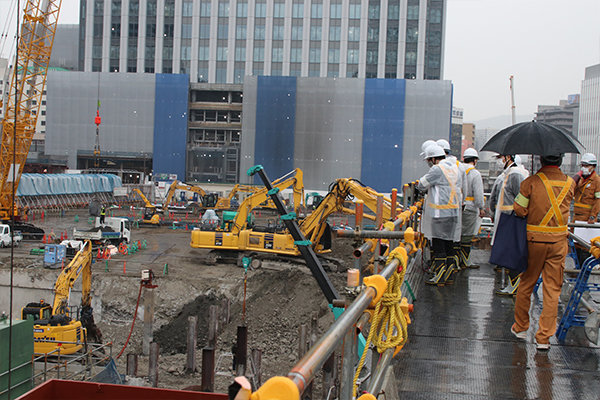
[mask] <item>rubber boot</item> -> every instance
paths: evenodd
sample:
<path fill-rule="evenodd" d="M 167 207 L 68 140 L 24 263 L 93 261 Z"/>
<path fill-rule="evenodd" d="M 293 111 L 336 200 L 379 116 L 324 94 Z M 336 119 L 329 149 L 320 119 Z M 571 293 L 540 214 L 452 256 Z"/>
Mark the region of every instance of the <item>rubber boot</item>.
<path fill-rule="evenodd" d="M 465 237 L 463 241 L 461 241 L 460 258 L 460 265 L 461 269 L 476 269 L 481 267 L 475 264 L 469 264 L 468 260 L 469 260 L 472 244 L 472 237 Z"/>
<path fill-rule="evenodd" d="M 445 258 L 439 257 L 434 257 L 431 263 L 429 272 L 433 276 L 437 274 L 444 264 L 445 262 Z"/>
<path fill-rule="evenodd" d="M 508 283 L 506 287 L 500 290 L 496 291 L 496 294 L 504 296 L 512 296 L 516 295 L 517 291 L 520 281 L 520 275 L 521 277 L 520 273 L 518 276 L 512 279 L 511 279 L 509 275 Z"/>
<path fill-rule="evenodd" d="M 450 285 L 454 283 L 454 279 L 456 274 L 459 270 L 458 265 L 458 256 L 450 256 L 446 258 L 446 261 L 447 269 L 443 279 L 445 285 Z"/>
<path fill-rule="evenodd" d="M 444 284 L 444 279 L 443 279 L 446 275 L 446 269 L 447 271 L 446 265 L 444 261 L 440 260 L 438 261 L 442 261 L 439 265 L 439 269 L 438 267 L 436 271 L 435 269 L 433 277 L 425 281 L 426 284 L 430 285 L 434 285 L 443 286 Z"/>

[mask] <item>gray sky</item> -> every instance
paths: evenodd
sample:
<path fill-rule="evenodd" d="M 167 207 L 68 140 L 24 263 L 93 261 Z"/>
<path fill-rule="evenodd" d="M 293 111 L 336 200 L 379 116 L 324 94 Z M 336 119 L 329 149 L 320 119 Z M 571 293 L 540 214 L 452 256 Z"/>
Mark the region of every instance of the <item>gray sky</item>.
<path fill-rule="evenodd" d="M 566 99 L 567 95 L 580 92 L 585 67 L 600 63 L 600 0 L 447 0 L 447 6 L 444 77 L 454 82 L 454 105 L 464 108 L 464 122 L 475 121 L 491 117 L 510 114 L 509 75 L 515 75 L 516 110 L 518 115 L 533 115 L 539 104 L 557 104 L 560 99 Z M 63 0 L 59 23 L 78 23 L 78 0 Z M 0 29 L 6 22 L 5 17 L 9 5 L 13 0 L 0 0 Z"/>

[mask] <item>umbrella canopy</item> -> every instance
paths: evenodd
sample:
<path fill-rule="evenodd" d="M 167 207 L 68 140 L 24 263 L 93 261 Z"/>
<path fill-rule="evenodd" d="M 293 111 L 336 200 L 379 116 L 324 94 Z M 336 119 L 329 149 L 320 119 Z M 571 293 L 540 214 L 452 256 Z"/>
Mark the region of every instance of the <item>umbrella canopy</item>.
<path fill-rule="evenodd" d="M 562 129 L 552 125 L 540 122 L 532 121 L 513 125 L 502 130 L 492 137 L 488 141 L 480 151 L 490 151 L 505 155 L 524 154 L 529 154 L 545 156 L 562 154 L 567 153 L 581 153 L 585 151 L 584 146 L 575 138 L 567 132 Z"/>

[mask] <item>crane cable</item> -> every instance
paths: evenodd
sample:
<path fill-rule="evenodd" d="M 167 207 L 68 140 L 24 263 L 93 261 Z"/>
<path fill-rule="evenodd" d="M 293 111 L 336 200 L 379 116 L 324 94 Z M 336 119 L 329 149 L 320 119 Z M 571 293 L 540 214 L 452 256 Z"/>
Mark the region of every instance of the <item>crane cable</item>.
<path fill-rule="evenodd" d="M 8 7 L 8 11 L 6 17 L 0 37 L 0 58 L 4 52 L 4 48 L 8 42 L 9 35 L 12 28 L 12 22 L 14 17 L 15 9 L 17 6 L 17 1 L 13 0 Z M 13 37 L 13 41 L 17 39 L 15 34 Z M 8 49 L 12 49 L 12 42 Z M 5 57 L 9 60 L 10 60 L 10 57 Z M 19 20 L 18 15 L 16 20 Z"/>
<path fill-rule="evenodd" d="M 404 345 L 407 340 L 407 328 L 408 322 L 400 306 L 401 298 L 402 300 L 401 286 L 404 281 L 407 263 L 406 258 L 399 258 L 401 264 L 401 268 L 397 268 L 389 280 L 386 290 L 381 299 L 377 304 L 372 318 L 372 322 L 367 340 L 353 380 L 353 398 L 356 398 L 356 393 L 358 388 L 357 382 L 371 344 L 375 346 L 379 355 L 388 349 Z M 393 251 L 388 258 L 388 261 L 396 257 Z"/>
<path fill-rule="evenodd" d="M 119 353 L 116 358 L 119 359 L 122 354 L 127 346 L 129 341 L 132 334 L 135 323 L 137 317 L 137 313 L 140 301 L 142 290 L 143 285 L 144 287 L 144 282 L 140 282 L 140 286 L 137 300 L 135 310 L 131 327 L 129 334 L 123 347 Z"/>

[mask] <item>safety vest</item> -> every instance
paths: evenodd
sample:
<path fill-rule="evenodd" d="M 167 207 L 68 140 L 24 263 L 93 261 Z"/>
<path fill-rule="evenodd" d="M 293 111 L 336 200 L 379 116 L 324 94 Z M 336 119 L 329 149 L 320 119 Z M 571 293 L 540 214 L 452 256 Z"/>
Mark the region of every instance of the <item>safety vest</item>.
<path fill-rule="evenodd" d="M 505 191 L 504 189 L 508 180 L 510 173 L 509 174 L 507 170 L 507 173 L 504 180 L 500 190 L 500 195 L 498 203 L 498 207 L 500 211 L 505 212 L 510 212 L 514 210 L 513 204 L 508 205 L 504 205 L 504 197 Z"/>
<path fill-rule="evenodd" d="M 105 214 L 105 209 L 106 208 L 102 207 L 100 213 L 100 215 L 104 216 Z"/>
<path fill-rule="evenodd" d="M 566 233 L 568 228 L 566 223 L 560 210 L 560 206 L 568 193 L 573 181 L 569 176 L 565 181 L 559 180 L 549 180 L 544 173 L 538 173 L 539 176 L 546 190 L 551 206 L 541 221 L 538 225 L 527 224 L 527 231 L 531 232 L 550 233 Z M 559 187 L 560 191 L 558 197 L 554 195 L 553 187 Z M 547 226 L 554 217 L 558 226 Z"/>
<path fill-rule="evenodd" d="M 470 202 L 470 204 L 474 204 L 473 203 L 475 199 L 474 196 L 466 196 L 465 199 L 465 203 L 468 202 Z M 467 175 L 476 167 L 471 167 L 466 169 L 465 174 L 465 175 L 469 176 Z"/>
<path fill-rule="evenodd" d="M 592 183 L 590 180 L 590 182 L 583 186 L 583 187 L 578 197 L 574 199 L 574 206 L 579 208 L 586 209 L 592 209 L 592 205 L 590 204 L 581 203 L 583 195 L 585 194 L 585 188 Z M 595 197 L 597 198 L 598 193 L 595 193 Z"/>
<path fill-rule="evenodd" d="M 446 210 L 451 209 L 458 209 L 459 207 L 457 200 L 457 193 L 456 186 L 448 174 L 450 173 L 443 165 L 439 164 L 438 165 L 448 182 L 451 190 L 447 204 L 441 204 L 441 205 L 430 203 L 429 204 L 430 207 L 436 209 L 442 209 Z"/>

